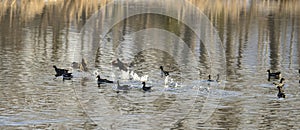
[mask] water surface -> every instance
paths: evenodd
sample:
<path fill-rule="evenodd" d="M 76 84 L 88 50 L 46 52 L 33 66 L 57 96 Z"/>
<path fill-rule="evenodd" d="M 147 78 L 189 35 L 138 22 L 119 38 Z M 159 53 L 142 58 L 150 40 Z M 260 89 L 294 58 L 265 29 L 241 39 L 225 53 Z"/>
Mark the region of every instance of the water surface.
<path fill-rule="evenodd" d="M 0 5 L 0 65 L 0 103 L 0 127 L 4 129 L 46 128 L 61 129 L 75 128 L 84 129 L 230 129 L 299 129 L 299 81 L 300 47 L 298 43 L 300 39 L 300 15 L 299 1 L 257 1 L 253 0 L 237 1 L 233 0 L 227 1 L 220 0 L 211 1 L 201 0 L 195 1 L 191 0 L 187 1 L 205 14 L 212 24 L 221 40 L 219 44 L 207 44 L 204 40 L 197 36 L 195 32 L 181 21 L 190 10 L 186 6 L 168 4 L 163 9 L 179 14 L 177 18 L 156 14 L 148 13 L 131 16 L 117 23 L 105 35 L 101 34 L 82 31 L 94 13 L 104 8 L 105 12 L 101 11 L 101 18 L 98 22 L 99 27 L 103 27 L 105 20 L 115 20 L 112 18 L 125 15 L 124 4 L 131 9 L 154 7 L 160 5 L 154 2 L 146 4 L 142 2 L 138 3 L 140 7 L 134 7 L 132 3 L 114 2 L 114 8 L 104 7 L 110 2 L 105 0 L 85 2 L 81 1 L 35 1 L 25 2 L 4 0 Z M 146 85 L 153 85 L 153 91 L 149 93 L 144 93 L 140 90 L 141 82 L 127 80 L 119 69 L 110 64 L 118 58 L 123 62 L 133 64 L 131 68 L 139 75 L 149 75 L 149 80 Z M 53 80 L 54 73 L 53 65 L 70 69 L 72 61 L 80 62 L 82 57 L 86 59 L 90 71 L 86 73 L 76 73 L 76 77 L 71 81 Z M 283 99 L 277 99 L 277 89 L 272 83 L 278 80 L 267 81 L 267 69 L 274 71 L 281 71 L 283 76 L 287 80 L 284 88 L 287 98 Z M 129 84 L 133 89 L 126 93 L 115 93 L 116 84 L 106 84 L 98 88 L 96 83 L 95 72 L 101 73 L 102 77 L 114 80 L 120 80 L 122 84 Z M 159 65 L 171 71 L 171 77 L 180 87 L 166 89 L 164 85 L 164 78 L 160 77 Z M 222 86 L 205 82 L 209 73 L 216 79 L 216 74 L 221 74 Z M 141 49 L 149 46 L 160 47 L 164 50 L 154 49 Z M 209 113 L 212 109 L 212 113 L 203 123 L 204 113 Z M 215 38 L 214 34 L 205 34 L 205 38 Z M 221 45 L 214 48 L 207 45 Z"/>

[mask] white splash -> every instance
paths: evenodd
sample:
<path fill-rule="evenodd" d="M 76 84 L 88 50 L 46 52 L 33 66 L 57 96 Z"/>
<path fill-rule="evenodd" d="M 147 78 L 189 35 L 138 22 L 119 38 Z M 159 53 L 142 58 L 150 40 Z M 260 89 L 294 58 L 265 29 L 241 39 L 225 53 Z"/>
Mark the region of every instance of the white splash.
<path fill-rule="evenodd" d="M 178 83 L 173 80 L 175 79 L 173 79 L 168 76 L 166 76 L 164 82 L 164 87 L 166 88 L 171 87 L 175 88 L 178 87 Z"/>

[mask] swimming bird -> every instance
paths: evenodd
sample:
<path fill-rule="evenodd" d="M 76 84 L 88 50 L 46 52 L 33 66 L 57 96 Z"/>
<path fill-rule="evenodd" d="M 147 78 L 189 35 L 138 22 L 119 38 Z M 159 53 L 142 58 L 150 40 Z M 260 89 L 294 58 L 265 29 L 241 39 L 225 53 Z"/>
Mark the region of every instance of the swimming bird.
<path fill-rule="evenodd" d="M 118 67 L 119 67 L 119 69 L 124 71 L 128 71 L 128 67 L 131 67 L 132 65 L 133 64 L 129 64 L 129 65 L 125 63 L 124 64 L 121 60 L 117 59 L 117 60 L 112 62 L 112 65 Z"/>
<path fill-rule="evenodd" d="M 88 71 L 87 64 L 84 58 L 83 57 L 81 63 L 73 62 L 72 63 L 72 68 L 75 69 L 79 69 L 81 71 L 86 71 L 84 72 Z"/>
<path fill-rule="evenodd" d="M 100 84 L 108 83 L 112 83 L 114 82 L 106 79 L 101 79 L 99 74 L 98 76 L 97 74 L 97 83 L 99 88 Z"/>
<path fill-rule="evenodd" d="M 219 82 L 219 74 L 217 74 L 217 76 L 216 80 L 212 80 L 211 77 L 211 75 L 208 75 L 208 80 L 206 81 L 211 82 Z"/>
<path fill-rule="evenodd" d="M 163 77 L 163 75 L 166 76 L 170 75 L 169 74 L 169 72 L 164 70 L 163 67 L 164 66 L 160 66 L 161 73 L 161 77 Z"/>
<path fill-rule="evenodd" d="M 151 90 L 151 86 L 146 87 L 146 83 L 144 82 L 142 82 L 143 86 L 142 89 L 145 91 L 150 91 Z"/>
<path fill-rule="evenodd" d="M 130 86 L 128 85 L 122 85 L 122 87 L 119 83 L 119 80 L 117 80 L 117 89 L 120 90 L 126 91 L 129 90 Z"/>
<path fill-rule="evenodd" d="M 277 93 L 278 98 L 285 98 L 285 94 L 283 88 L 285 84 L 284 83 L 285 79 L 283 78 L 282 77 L 279 83 L 275 83 L 275 82 L 272 84 L 276 85 L 276 86 L 278 90 L 278 95 Z"/>
<path fill-rule="evenodd" d="M 68 73 L 68 70 L 64 69 L 57 68 L 57 66 L 55 65 L 53 65 L 54 68 L 56 73 L 55 76 L 56 77 L 61 76 L 66 73 Z"/>
<path fill-rule="evenodd" d="M 277 93 L 278 98 L 285 98 L 285 96 L 286 98 L 285 93 L 282 87 L 278 86 L 277 85 L 278 91 L 278 95 Z"/>
<path fill-rule="evenodd" d="M 281 72 L 273 72 L 272 74 L 270 70 L 267 70 L 268 74 L 268 80 L 270 80 L 272 78 L 276 79 L 280 79 L 281 77 Z"/>
<path fill-rule="evenodd" d="M 73 77 L 72 73 L 65 73 L 61 76 L 63 76 L 63 81 L 66 80 L 71 80 Z"/>

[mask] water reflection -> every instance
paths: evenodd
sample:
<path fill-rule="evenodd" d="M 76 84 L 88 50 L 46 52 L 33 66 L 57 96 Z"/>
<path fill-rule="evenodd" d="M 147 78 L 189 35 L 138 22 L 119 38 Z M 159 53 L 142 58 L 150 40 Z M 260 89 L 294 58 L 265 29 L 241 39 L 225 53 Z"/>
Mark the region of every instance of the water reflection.
<path fill-rule="evenodd" d="M 93 122 L 74 94 L 74 86 L 81 89 L 79 97 L 85 97 L 81 100 L 88 105 L 96 105 L 91 110 L 100 110 L 104 113 L 113 111 L 122 114 L 108 119 L 95 119 L 100 121 L 105 120 L 121 123 L 102 125 L 114 128 L 133 128 L 128 125 L 149 129 L 149 125 L 137 124 L 147 120 L 134 121 L 141 118 L 122 115 L 160 114 L 169 110 L 174 112 L 169 114 L 167 119 L 156 125 L 157 129 L 164 128 L 192 129 L 203 128 L 247 128 L 278 129 L 282 127 L 290 129 L 299 128 L 298 121 L 299 107 L 298 95 L 299 77 L 297 72 L 300 62 L 300 34 L 300 7 L 300 1 L 294 0 L 286 1 L 258 0 L 231 0 L 227 1 L 219 0 L 187 0 L 207 15 L 217 30 L 225 48 L 226 54 L 226 76 L 228 77 L 225 90 L 219 93 L 223 99 L 208 122 L 200 122 L 197 117 L 206 99 L 200 95 L 194 95 L 195 90 L 181 90 L 189 92 L 186 96 L 175 93 L 154 93 L 148 97 L 135 90 L 131 93 L 118 95 L 112 91 L 113 86 L 103 86 L 98 90 L 93 79 L 81 79 L 74 82 L 62 82 L 58 80 L 52 80 L 54 73 L 51 66 L 55 64 L 65 68 L 70 67 L 73 61 L 80 61 L 83 52 L 93 48 L 95 53 L 94 57 L 86 57 L 91 68 L 99 68 L 103 75 L 112 78 L 110 74 L 112 57 L 117 57 L 126 62 L 128 58 L 125 54 L 131 55 L 138 74 L 143 74 L 154 68 L 158 68 L 158 64 L 162 64 L 173 70 L 174 78 L 180 81 L 182 77 L 192 77 L 188 75 L 180 75 L 189 72 L 180 70 L 181 65 L 176 62 L 172 57 L 180 57 L 182 64 L 191 62 L 190 56 L 183 52 L 190 48 L 197 53 L 198 62 L 197 71 L 199 71 L 198 79 L 205 79 L 210 72 L 210 58 L 207 51 L 209 49 L 190 28 L 173 18 L 151 13 L 133 16 L 121 21 L 112 28 L 104 38 L 107 46 L 95 47 L 85 43 L 93 42 L 98 43 L 99 35 L 95 34 L 82 38 L 82 42 L 78 42 L 79 33 L 91 15 L 111 0 L 91 0 L 87 2 L 82 0 L 73 1 L 69 0 L 46 1 L 36 0 L 25 1 L 13 0 L 1 0 L 0 5 L 0 85 L 0 126 L 7 128 L 45 128 L 62 129 L 75 128 L 89 129 L 100 128 L 100 126 L 92 126 Z M 142 31 L 149 28 L 154 28 L 168 31 L 179 37 L 189 48 L 177 44 L 170 46 L 163 44 L 165 48 L 171 49 L 172 54 L 153 49 L 139 52 L 137 55 L 133 55 L 131 49 L 142 49 L 144 45 L 133 41 L 144 41 L 145 36 L 136 35 L 137 31 Z M 276 100 L 277 91 L 267 80 L 266 69 L 281 70 L 288 81 L 286 89 L 288 99 L 282 100 Z M 170 126 L 166 124 L 182 111 L 172 107 L 181 104 L 178 99 L 189 100 L 191 95 L 196 97 L 195 106 L 186 117 Z M 112 8 L 105 8 L 105 17 L 114 17 L 118 15 Z M 178 19 L 184 17 L 182 12 L 187 11 L 185 7 L 178 5 Z M 123 127 L 119 118 L 126 118 L 129 123 Z M 170 5 L 165 9 L 174 10 Z M 114 7 L 124 12 L 122 7 Z M 170 41 L 170 43 L 181 43 L 179 41 Z M 74 46 L 79 46 L 79 50 L 74 50 Z M 84 92 L 92 92 L 85 96 Z M 133 99 L 139 97 L 139 102 Z M 120 55 L 115 55 L 116 50 Z M 155 125 L 158 122 L 152 121 Z M 81 52 L 77 54 L 73 52 Z"/>

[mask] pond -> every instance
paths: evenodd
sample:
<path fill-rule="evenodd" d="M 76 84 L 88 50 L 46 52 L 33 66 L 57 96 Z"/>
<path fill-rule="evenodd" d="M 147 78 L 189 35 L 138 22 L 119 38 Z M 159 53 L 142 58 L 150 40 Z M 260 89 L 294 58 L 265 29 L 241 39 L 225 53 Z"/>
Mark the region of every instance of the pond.
<path fill-rule="evenodd" d="M 211 1 L 203 0 L 163 0 L 133 0 L 123 1 L 102 0 L 78 1 L 64 0 L 32 0 L 28 1 L 12 0 L 1 0 L 0 5 L 0 91 L 0 129 L 7 129 L 185 129 L 299 129 L 300 100 L 299 102 L 300 64 L 300 1 L 248 0 L 215 0 Z M 272 78 L 268 80 L 268 69 L 274 72 L 280 71 L 285 83 L 283 89 L 287 98 L 277 98 L 278 90 L 274 84 L 280 80 Z M 73 75 L 72 80 L 64 80 L 60 77 L 55 77 L 55 71 L 52 65 L 69 70 Z M 97 75 L 114 82 L 97 85 Z M 86 64 L 86 70 L 75 68 L 73 62 L 82 63 L 82 58 Z M 146 81 L 146 86 L 152 86 L 151 92 L 143 92 L 142 87 L 142 81 Z M 129 85 L 129 91 L 119 91 L 117 81 L 122 85 Z M 169 76 L 161 75 L 160 65 L 169 72 Z M 213 82 L 208 81 L 209 74 Z"/>

